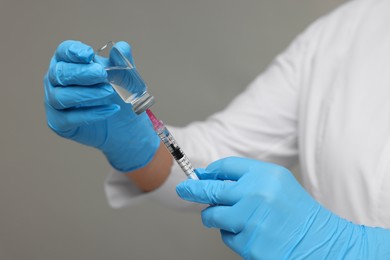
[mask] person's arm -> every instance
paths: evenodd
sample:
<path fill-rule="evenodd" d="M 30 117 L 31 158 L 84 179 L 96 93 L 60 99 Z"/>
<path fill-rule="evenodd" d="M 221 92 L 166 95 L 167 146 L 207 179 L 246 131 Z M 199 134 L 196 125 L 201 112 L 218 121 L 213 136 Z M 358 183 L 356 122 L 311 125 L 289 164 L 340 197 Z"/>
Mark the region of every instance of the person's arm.
<path fill-rule="evenodd" d="M 126 175 L 141 191 L 145 192 L 149 192 L 154 190 L 161 186 L 165 180 L 166 180 L 170 173 L 173 162 L 172 157 L 164 145 L 161 143 L 156 153 L 150 163 L 144 167 L 128 173 Z"/>
<path fill-rule="evenodd" d="M 175 127 L 169 126 L 169 130 L 183 149 L 195 168 L 205 166 L 211 162 L 223 157 L 235 155 L 271 161 L 289 167 L 296 163 L 298 151 L 297 142 L 298 108 L 302 73 L 310 74 L 310 60 L 317 38 L 317 32 L 323 23 L 316 23 L 294 41 L 285 52 L 278 56 L 265 72 L 259 76 L 223 110 L 211 116 L 206 120 L 201 122 L 194 122 L 184 127 Z M 157 155 L 154 159 L 154 166 L 149 165 L 143 169 L 132 172 L 124 176 L 120 171 L 113 171 L 107 179 L 105 187 L 108 200 L 111 206 L 118 208 L 131 205 L 140 197 L 155 199 L 167 206 L 174 208 L 181 209 L 193 207 L 194 204 L 189 205 L 178 198 L 175 192 L 175 186 L 187 178 L 179 167 L 173 162 L 170 172 L 160 169 L 162 160 Z M 157 168 L 159 176 L 154 176 L 153 168 Z M 150 177 L 154 184 L 148 185 Z M 150 175 L 141 173 L 150 173 Z"/>

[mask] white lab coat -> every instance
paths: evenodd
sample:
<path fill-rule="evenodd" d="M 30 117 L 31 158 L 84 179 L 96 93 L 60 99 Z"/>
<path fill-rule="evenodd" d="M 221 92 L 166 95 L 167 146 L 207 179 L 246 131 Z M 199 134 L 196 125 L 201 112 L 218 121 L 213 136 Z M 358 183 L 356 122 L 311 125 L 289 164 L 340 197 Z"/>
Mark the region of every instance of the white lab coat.
<path fill-rule="evenodd" d="M 174 135 L 196 167 L 202 167 L 219 158 L 235 155 L 273 162 L 290 167 L 299 161 L 303 185 L 318 202 L 338 215 L 359 224 L 390 228 L 390 0 L 356 0 L 347 3 L 316 22 L 294 41 L 284 53 L 278 56 L 268 69 L 262 74 L 224 110 L 211 116 L 204 122 L 195 122 L 183 128 L 171 128 Z M 175 193 L 175 185 L 185 179 L 179 167 L 174 165 L 170 176 L 163 186 L 151 193 L 143 194 L 123 175 L 114 171 L 107 179 L 106 191 L 109 202 L 113 207 L 127 206 L 141 198 L 154 198 L 176 207 L 193 207 L 194 203 L 182 202 Z"/>

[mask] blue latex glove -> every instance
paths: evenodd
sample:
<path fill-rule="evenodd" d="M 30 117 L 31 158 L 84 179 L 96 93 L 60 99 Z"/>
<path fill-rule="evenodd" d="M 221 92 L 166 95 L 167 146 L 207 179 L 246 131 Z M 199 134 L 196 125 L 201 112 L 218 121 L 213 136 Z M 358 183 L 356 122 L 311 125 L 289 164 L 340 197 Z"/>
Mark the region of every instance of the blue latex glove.
<path fill-rule="evenodd" d="M 198 170 L 201 181 L 187 180 L 177 186 L 177 192 L 181 198 L 194 202 L 216 205 L 206 208 L 202 213 L 202 219 L 205 226 L 220 229 L 223 241 L 227 246 L 246 259 L 390 259 L 390 230 L 356 225 L 337 216 L 317 203 L 301 186 L 287 169 L 277 165 L 249 159 L 232 157 L 220 160 L 213 163 L 204 170 Z"/>
<path fill-rule="evenodd" d="M 131 105 L 124 102 L 107 82 L 107 74 L 103 65 L 93 62 L 94 52 L 92 48 L 78 41 L 65 41 L 59 45 L 51 60 L 49 69 L 44 79 L 46 113 L 48 126 L 56 133 L 61 136 L 75 141 L 79 143 L 97 148 L 103 152 L 113 167 L 125 173 L 145 166 L 153 157 L 160 143 L 158 136 L 156 135 L 146 114 L 144 113 L 138 116 L 132 111 Z M 130 47 L 127 43 L 121 42 L 116 44 L 132 62 Z"/>

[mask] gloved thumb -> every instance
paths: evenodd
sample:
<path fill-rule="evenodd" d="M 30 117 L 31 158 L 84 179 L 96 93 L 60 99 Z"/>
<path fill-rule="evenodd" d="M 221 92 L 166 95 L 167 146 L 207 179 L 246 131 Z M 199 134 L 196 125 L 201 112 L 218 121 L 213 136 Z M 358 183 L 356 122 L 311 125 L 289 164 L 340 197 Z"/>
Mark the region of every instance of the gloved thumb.
<path fill-rule="evenodd" d="M 254 163 L 258 163 L 258 161 L 253 160 L 245 158 L 235 157 L 228 157 L 226 158 L 220 159 L 208 165 L 205 171 L 207 173 L 207 178 L 210 179 L 227 180 L 236 181 L 242 177 L 253 165 Z M 201 178 L 205 178 L 202 175 Z"/>
<path fill-rule="evenodd" d="M 131 51 L 131 47 L 127 42 L 121 41 L 115 44 L 112 49 L 110 53 L 110 63 L 116 66 L 125 67 L 135 67 L 134 61 L 133 58 Z"/>

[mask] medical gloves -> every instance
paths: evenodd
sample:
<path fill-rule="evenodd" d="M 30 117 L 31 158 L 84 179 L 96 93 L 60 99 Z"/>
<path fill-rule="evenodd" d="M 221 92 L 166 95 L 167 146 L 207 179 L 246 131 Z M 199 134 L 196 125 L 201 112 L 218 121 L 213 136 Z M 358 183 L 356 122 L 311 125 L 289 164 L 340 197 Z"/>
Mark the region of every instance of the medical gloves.
<path fill-rule="evenodd" d="M 177 194 L 185 200 L 212 205 L 202 211 L 202 220 L 205 226 L 220 229 L 223 240 L 225 244 L 245 259 L 390 259 L 390 231 L 385 229 L 368 227 L 354 224 L 337 216 L 323 207 L 306 192 L 287 169 L 277 165 L 244 158 L 231 157 L 214 162 L 205 169 L 199 169 L 198 174 L 202 180 L 198 181 L 188 180 L 177 186 Z"/>
<path fill-rule="evenodd" d="M 128 172 L 145 166 L 153 157 L 159 146 L 159 138 L 155 133 L 146 114 L 136 115 L 132 110 L 131 105 L 124 102 L 107 82 L 107 74 L 104 68 L 107 64 L 94 63 L 94 52 L 92 48 L 78 41 L 65 41 L 59 45 L 50 63 L 49 69 L 44 78 L 45 100 L 46 113 L 48 126 L 59 135 L 85 145 L 97 148 L 103 152 L 113 167 L 122 172 Z M 122 41 L 116 44 L 132 62 L 130 46 Z"/>

